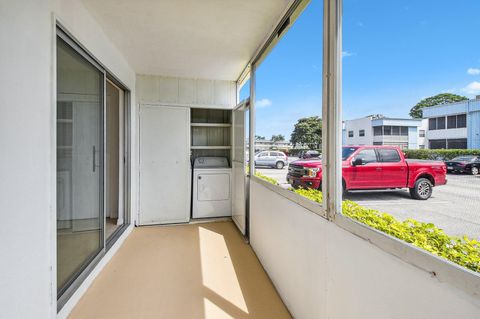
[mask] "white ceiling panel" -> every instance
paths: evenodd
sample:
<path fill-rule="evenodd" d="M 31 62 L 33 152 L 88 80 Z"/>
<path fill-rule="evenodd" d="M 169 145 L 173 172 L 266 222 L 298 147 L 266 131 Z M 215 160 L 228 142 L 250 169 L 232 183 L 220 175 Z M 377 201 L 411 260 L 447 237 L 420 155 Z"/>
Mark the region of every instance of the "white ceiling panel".
<path fill-rule="evenodd" d="M 257 49 L 267 37 L 292 1 L 288 0 L 100 0 L 82 0 L 85 5 L 138 74 L 150 74 L 172 76 L 228 80 L 236 80 Z"/>

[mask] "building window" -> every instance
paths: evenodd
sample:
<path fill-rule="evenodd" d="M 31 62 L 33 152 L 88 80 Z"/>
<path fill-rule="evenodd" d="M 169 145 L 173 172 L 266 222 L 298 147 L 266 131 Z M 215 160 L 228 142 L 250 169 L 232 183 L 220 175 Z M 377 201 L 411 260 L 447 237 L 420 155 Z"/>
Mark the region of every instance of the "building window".
<path fill-rule="evenodd" d="M 419 137 L 425 137 L 425 130 L 419 130 Z"/>
<path fill-rule="evenodd" d="M 440 130 L 445 129 L 446 127 L 446 122 L 445 117 L 438 117 L 437 120 L 437 129 Z"/>
<path fill-rule="evenodd" d="M 457 128 L 466 128 L 467 126 L 467 121 L 466 114 L 460 114 L 462 115 L 457 115 Z"/>
<path fill-rule="evenodd" d="M 419 145 L 419 149 L 425 149 L 425 145 Z"/>
<path fill-rule="evenodd" d="M 447 148 L 450 149 L 467 149 L 467 139 L 447 139 Z"/>
<path fill-rule="evenodd" d="M 401 132 L 400 133 L 401 136 L 408 136 L 408 127 L 404 126 L 400 127 Z"/>
<path fill-rule="evenodd" d="M 429 121 L 429 130 L 441 130 L 446 129 L 446 117 L 442 116 L 444 117 L 430 118 Z"/>
<path fill-rule="evenodd" d="M 391 129 L 391 135 L 395 135 L 396 136 L 400 135 L 400 127 L 398 126 L 392 126 Z"/>
<path fill-rule="evenodd" d="M 455 115 L 453 116 L 448 116 L 447 119 L 447 128 L 450 129 L 457 128 L 457 116 Z"/>
<path fill-rule="evenodd" d="M 373 130 L 374 136 L 381 136 L 382 134 L 382 126 L 375 126 L 377 127 L 373 127 Z"/>
<path fill-rule="evenodd" d="M 446 139 L 442 139 L 438 140 L 431 140 L 429 141 L 430 145 L 430 149 L 445 149 L 447 148 Z"/>
<path fill-rule="evenodd" d="M 348 137 L 354 137 L 354 132 L 352 131 L 348 131 Z"/>
<path fill-rule="evenodd" d="M 383 132 L 384 134 L 382 135 L 388 135 L 386 136 L 392 135 L 392 127 L 390 126 L 384 126 L 383 129 L 384 129 Z"/>
<path fill-rule="evenodd" d="M 466 114 L 459 114 L 461 115 L 456 115 L 448 116 L 447 119 L 447 128 L 450 129 L 461 128 L 465 128 L 466 126 Z"/>
<path fill-rule="evenodd" d="M 364 137 L 365 135 L 365 130 L 359 130 L 359 135 L 360 137 Z"/>

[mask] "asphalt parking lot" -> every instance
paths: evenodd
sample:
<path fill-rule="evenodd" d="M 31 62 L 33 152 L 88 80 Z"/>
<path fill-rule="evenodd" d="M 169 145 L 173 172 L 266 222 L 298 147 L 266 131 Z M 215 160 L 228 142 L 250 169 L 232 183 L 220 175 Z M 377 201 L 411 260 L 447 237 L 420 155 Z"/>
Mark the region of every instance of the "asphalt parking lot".
<path fill-rule="evenodd" d="M 400 220 L 411 218 L 419 221 L 432 223 L 441 228 L 448 234 L 456 236 L 468 235 L 466 236 L 480 240 L 480 176 L 476 176 L 455 174 L 447 174 L 448 181 L 447 185 L 435 187 L 431 198 L 425 201 L 413 200 L 410 196 L 408 190 L 376 191 L 354 191 L 349 193 L 345 198 L 356 202 L 363 206 L 367 207 L 388 213 Z M 256 168 L 260 173 L 275 179 L 279 182 L 282 187 L 287 188 L 291 186 L 286 182 L 287 167 L 281 170 L 268 168 Z"/>

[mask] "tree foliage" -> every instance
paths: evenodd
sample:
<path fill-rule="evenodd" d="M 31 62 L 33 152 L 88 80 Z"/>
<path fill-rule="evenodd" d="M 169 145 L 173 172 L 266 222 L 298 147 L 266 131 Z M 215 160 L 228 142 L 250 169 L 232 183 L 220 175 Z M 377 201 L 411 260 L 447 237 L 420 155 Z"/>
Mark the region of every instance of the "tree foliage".
<path fill-rule="evenodd" d="M 284 141 L 285 139 L 284 135 L 280 134 L 276 135 L 272 135 L 271 140 L 271 141 L 275 143 L 275 142 Z"/>
<path fill-rule="evenodd" d="M 446 104 L 463 101 L 469 99 L 467 97 L 449 93 L 442 93 L 437 95 L 423 99 L 410 109 L 410 117 L 419 119 L 423 117 L 423 113 L 422 109 L 428 107 L 439 105 Z"/>
<path fill-rule="evenodd" d="M 255 140 L 265 140 L 265 137 L 263 136 L 255 135 Z"/>
<path fill-rule="evenodd" d="M 321 147 L 322 121 L 320 117 L 316 116 L 310 116 L 312 117 L 303 118 L 299 119 L 295 125 L 290 141 L 294 146 L 299 145 L 306 145 L 312 149 L 318 149 Z"/>

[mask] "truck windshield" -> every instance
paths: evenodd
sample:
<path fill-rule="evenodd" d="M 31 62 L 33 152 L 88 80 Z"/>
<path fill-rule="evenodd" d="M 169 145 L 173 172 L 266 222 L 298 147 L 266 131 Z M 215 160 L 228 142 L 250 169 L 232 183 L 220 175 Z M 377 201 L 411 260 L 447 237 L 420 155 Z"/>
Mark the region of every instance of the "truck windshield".
<path fill-rule="evenodd" d="M 355 147 L 343 147 L 342 150 L 342 160 L 344 161 L 359 148 Z"/>

